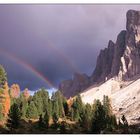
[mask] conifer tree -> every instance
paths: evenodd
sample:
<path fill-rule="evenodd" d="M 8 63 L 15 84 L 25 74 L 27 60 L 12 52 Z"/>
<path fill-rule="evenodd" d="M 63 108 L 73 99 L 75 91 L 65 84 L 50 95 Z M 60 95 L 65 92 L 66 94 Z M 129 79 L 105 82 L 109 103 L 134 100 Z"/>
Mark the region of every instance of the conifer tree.
<path fill-rule="evenodd" d="M 84 111 L 83 112 L 81 116 L 80 114 L 80 119 L 81 117 L 80 121 L 80 125 L 87 131 L 89 130 L 91 126 L 91 122 L 92 110 L 90 104 L 86 104 L 85 107 Z"/>
<path fill-rule="evenodd" d="M 69 111 L 69 116 L 72 122 L 74 119 L 74 111 L 72 107 L 71 107 Z"/>
<path fill-rule="evenodd" d="M 7 126 L 10 130 L 14 129 L 19 127 L 21 116 L 19 108 L 17 104 L 15 102 L 11 107 L 8 115 Z"/>
<path fill-rule="evenodd" d="M 7 75 L 5 71 L 5 70 L 1 64 L 0 66 L 0 87 L 2 88 L 7 80 Z"/>
<path fill-rule="evenodd" d="M 104 95 L 103 100 L 103 105 L 105 112 L 106 118 L 112 115 L 112 109 L 109 98 L 107 98 L 109 97 Z"/>
<path fill-rule="evenodd" d="M 79 121 L 81 119 L 80 116 L 81 115 L 83 114 L 84 108 L 81 98 L 80 94 L 79 93 L 76 97 L 76 98 L 73 102 L 72 106 L 74 113 L 73 111 L 74 115 L 73 113 L 73 118 L 75 121 Z"/>
<path fill-rule="evenodd" d="M 28 102 L 24 95 L 22 94 L 21 93 L 20 98 L 16 99 L 17 104 L 20 106 L 21 116 L 23 118 L 27 117 L 26 116 L 26 114 L 28 107 Z"/>
<path fill-rule="evenodd" d="M 123 123 L 124 127 L 128 127 L 128 123 L 127 120 L 124 115 L 123 115 L 121 119 Z"/>
<path fill-rule="evenodd" d="M 42 115 L 43 114 L 39 115 L 39 118 L 38 125 L 40 129 L 43 128 L 44 128 L 44 123 Z"/>
<path fill-rule="evenodd" d="M 39 115 L 43 114 L 43 101 L 41 95 L 41 91 L 37 91 L 34 95 L 32 101 L 33 101 L 35 106 L 36 106 L 37 111 Z"/>
<path fill-rule="evenodd" d="M 44 125 L 47 129 L 49 127 L 49 123 L 50 117 L 49 113 L 46 109 L 46 112 L 43 119 Z"/>
<path fill-rule="evenodd" d="M 58 117 L 64 117 L 65 115 L 63 103 L 63 96 L 60 91 L 57 91 L 57 92 L 53 94 L 51 98 L 52 102 L 52 112 L 53 110 L 52 114 L 56 113 Z"/>
<path fill-rule="evenodd" d="M 54 126 L 56 129 L 58 125 L 57 124 L 58 120 L 58 116 L 55 112 L 52 117 L 53 119 Z"/>
<path fill-rule="evenodd" d="M 48 103 L 47 110 L 50 117 L 51 119 L 52 115 L 52 102 L 49 98 Z"/>
<path fill-rule="evenodd" d="M 64 111 L 66 116 L 68 116 L 69 112 L 69 109 L 66 99 L 63 100 L 63 105 Z"/>
<path fill-rule="evenodd" d="M 4 116 L 2 112 L 3 108 L 2 104 L 0 104 L 0 121 L 3 120 Z"/>
<path fill-rule="evenodd" d="M 38 117 L 38 112 L 36 107 L 33 101 L 32 101 L 29 105 L 27 109 L 26 117 L 30 119 L 37 119 Z"/>
<path fill-rule="evenodd" d="M 111 129 L 116 129 L 117 127 L 117 120 L 115 115 L 112 115 L 110 118 Z"/>
<path fill-rule="evenodd" d="M 95 104 L 94 107 L 93 115 L 92 120 L 92 132 L 95 133 L 100 133 L 102 129 L 103 130 L 104 130 L 106 126 L 105 117 L 105 112 L 103 107 L 100 101 L 98 100 L 96 100 L 94 104 Z"/>
<path fill-rule="evenodd" d="M 103 99 L 103 106 L 105 113 L 105 118 L 106 126 L 106 130 L 110 130 L 111 131 L 117 127 L 117 123 L 115 115 L 113 115 L 112 110 L 111 103 L 110 102 L 110 98 L 109 100 L 108 96 L 104 96 Z"/>
<path fill-rule="evenodd" d="M 39 89 L 39 94 L 42 101 L 42 107 L 43 105 L 42 109 L 42 113 L 43 111 L 45 114 L 46 111 L 46 107 L 48 107 L 49 95 L 47 91 L 43 88 L 40 90 Z"/>
<path fill-rule="evenodd" d="M 58 113 L 59 117 L 64 117 L 65 116 L 64 112 L 63 101 L 63 96 L 60 91 L 57 91 L 55 94 L 56 98 L 55 96 L 56 100 L 56 101 L 58 105 Z"/>

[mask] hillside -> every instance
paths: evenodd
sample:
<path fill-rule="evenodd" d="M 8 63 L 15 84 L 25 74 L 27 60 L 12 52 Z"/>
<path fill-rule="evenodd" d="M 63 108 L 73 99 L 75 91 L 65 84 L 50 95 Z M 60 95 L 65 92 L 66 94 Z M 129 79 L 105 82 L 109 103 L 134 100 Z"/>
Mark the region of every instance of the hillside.
<path fill-rule="evenodd" d="M 106 95 L 111 99 L 112 107 L 113 107 L 113 111 L 116 115 L 118 117 L 125 115 L 130 125 L 131 124 L 140 123 L 140 119 L 139 116 L 140 110 L 139 105 L 140 107 L 140 86 L 139 88 L 140 83 L 140 79 L 133 80 L 124 82 L 120 82 L 117 78 L 113 78 L 103 83 L 103 84 L 92 87 L 91 87 L 80 94 L 84 103 L 88 103 L 92 104 L 93 103 L 95 99 L 103 100 L 103 96 Z"/>

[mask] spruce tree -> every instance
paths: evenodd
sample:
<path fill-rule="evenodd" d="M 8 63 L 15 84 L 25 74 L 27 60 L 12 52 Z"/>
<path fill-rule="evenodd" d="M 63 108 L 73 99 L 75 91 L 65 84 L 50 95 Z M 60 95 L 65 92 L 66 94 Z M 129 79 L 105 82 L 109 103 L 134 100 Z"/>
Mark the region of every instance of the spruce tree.
<path fill-rule="evenodd" d="M 84 106 L 82 102 L 80 94 L 78 94 L 73 102 L 72 106 L 74 113 L 73 118 L 75 121 L 79 121 L 81 119 L 80 116 L 80 114 L 81 116 L 84 110 Z"/>
<path fill-rule="evenodd" d="M 0 67 L 0 87 L 2 88 L 5 83 L 7 80 L 7 75 L 5 71 L 5 70 L 1 64 Z"/>
<path fill-rule="evenodd" d="M 2 104 L 0 104 L 0 121 L 2 121 L 4 117 L 4 116 L 2 112 L 3 108 Z"/>
<path fill-rule="evenodd" d="M 43 114 L 39 115 L 39 118 L 38 125 L 40 129 L 44 128 L 44 123 L 42 115 Z"/>
<path fill-rule="evenodd" d="M 84 107 L 82 101 L 80 94 L 78 94 L 76 98 L 76 100 L 77 108 L 79 113 L 83 113 L 82 112 L 84 108 L 82 107 Z"/>
<path fill-rule="evenodd" d="M 43 88 L 40 90 L 41 94 L 42 101 L 43 107 L 43 112 L 45 113 L 46 112 L 46 108 L 48 108 L 49 104 L 49 95 L 47 91 Z"/>
<path fill-rule="evenodd" d="M 49 126 L 49 122 L 50 118 L 49 113 L 46 109 L 46 112 L 43 119 L 44 125 L 47 129 Z"/>
<path fill-rule="evenodd" d="M 113 115 L 110 117 L 110 121 L 111 129 L 116 129 L 117 127 L 117 120 L 115 115 Z"/>
<path fill-rule="evenodd" d="M 103 106 L 99 100 L 96 100 L 94 104 L 94 108 L 92 120 L 92 129 L 91 129 L 93 133 L 99 133 L 103 130 L 104 130 L 106 126 L 105 117 L 105 112 Z"/>
<path fill-rule="evenodd" d="M 128 124 L 127 120 L 124 115 L 121 117 L 121 119 L 123 123 L 124 127 L 128 127 Z"/>
<path fill-rule="evenodd" d="M 57 92 L 53 94 L 51 98 L 52 102 L 52 114 L 56 113 L 58 117 L 62 117 L 61 118 L 65 116 L 64 108 L 63 103 L 63 98 L 64 98 L 60 91 L 57 91 Z"/>
<path fill-rule="evenodd" d="M 43 114 L 43 101 L 41 95 L 41 91 L 37 91 L 34 95 L 32 101 L 33 101 L 35 106 L 36 106 L 37 112 L 39 115 Z"/>
<path fill-rule="evenodd" d="M 63 105 L 65 116 L 68 116 L 69 114 L 69 109 L 66 98 L 64 101 L 63 99 Z"/>
<path fill-rule="evenodd" d="M 72 108 L 70 108 L 69 112 L 69 116 L 72 122 L 74 119 L 74 109 Z"/>
<path fill-rule="evenodd" d="M 59 119 L 57 114 L 55 112 L 52 117 L 55 129 L 56 127 L 57 129 L 58 123 L 57 125 L 58 119 Z"/>
<path fill-rule="evenodd" d="M 26 113 L 28 108 L 28 101 L 23 94 L 21 94 L 19 99 L 17 99 L 16 103 L 17 101 L 20 107 L 21 115 L 22 118 L 24 118 L 26 117 Z"/>
<path fill-rule="evenodd" d="M 109 100 L 108 96 L 104 96 L 103 99 L 103 107 L 105 112 L 105 116 L 106 128 L 107 131 L 113 131 L 111 130 L 116 129 L 117 125 L 117 123 L 115 115 L 113 115 L 112 110 L 111 103 L 110 102 L 110 98 Z"/>
<path fill-rule="evenodd" d="M 86 104 L 85 107 L 84 111 L 83 112 L 80 116 L 81 120 L 80 118 L 80 124 L 87 132 L 89 130 L 91 126 L 91 122 L 92 110 L 90 104 Z"/>
<path fill-rule="evenodd" d="M 105 112 L 106 118 L 112 115 L 112 109 L 109 98 L 107 98 L 109 97 L 104 95 L 103 98 L 103 105 Z"/>
<path fill-rule="evenodd" d="M 10 130 L 14 129 L 19 127 L 21 116 L 19 108 L 17 104 L 15 102 L 11 107 L 8 115 L 7 126 Z"/>
<path fill-rule="evenodd" d="M 50 117 L 51 119 L 52 115 L 52 102 L 49 98 L 48 103 L 47 110 Z"/>
<path fill-rule="evenodd" d="M 38 112 L 36 107 L 33 101 L 29 104 L 29 105 L 27 109 L 26 116 L 27 118 L 32 119 L 37 119 L 38 117 Z"/>
<path fill-rule="evenodd" d="M 65 116 L 63 102 L 63 96 L 60 91 L 56 91 L 56 92 L 52 97 L 53 104 L 53 108 L 54 112 L 52 113 L 56 113 L 59 117 L 64 117 Z"/>

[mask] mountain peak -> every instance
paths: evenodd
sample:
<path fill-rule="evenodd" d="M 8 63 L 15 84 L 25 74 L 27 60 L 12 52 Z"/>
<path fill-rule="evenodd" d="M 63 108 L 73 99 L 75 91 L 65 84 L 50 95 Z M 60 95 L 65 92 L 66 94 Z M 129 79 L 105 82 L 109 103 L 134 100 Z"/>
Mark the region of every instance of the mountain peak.
<path fill-rule="evenodd" d="M 97 58 L 96 66 L 92 74 L 89 78 L 84 77 L 84 78 L 76 74 L 74 80 L 70 82 L 70 85 L 65 84 L 66 82 L 63 83 L 63 88 L 60 89 L 64 95 L 68 92 L 73 93 L 68 96 L 72 96 L 85 89 L 87 86 L 104 82 L 109 79 L 113 77 L 118 77 L 119 80 L 124 80 L 122 81 L 128 80 L 134 77 L 135 76 L 140 74 L 140 11 L 130 10 L 129 10 L 126 15 L 127 19 L 126 24 L 126 30 L 123 30 L 118 34 L 117 39 L 115 43 L 113 41 L 109 40 L 108 45 L 108 47 L 100 51 L 100 52 Z M 83 82 L 86 86 L 82 85 L 80 79 L 82 79 L 82 84 Z M 66 89 L 67 86 L 67 90 L 62 90 Z"/>
<path fill-rule="evenodd" d="M 126 15 L 127 20 L 126 27 L 127 31 L 129 32 L 140 33 L 140 31 L 138 29 L 140 25 L 140 11 L 130 10 L 129 9 Z"/>

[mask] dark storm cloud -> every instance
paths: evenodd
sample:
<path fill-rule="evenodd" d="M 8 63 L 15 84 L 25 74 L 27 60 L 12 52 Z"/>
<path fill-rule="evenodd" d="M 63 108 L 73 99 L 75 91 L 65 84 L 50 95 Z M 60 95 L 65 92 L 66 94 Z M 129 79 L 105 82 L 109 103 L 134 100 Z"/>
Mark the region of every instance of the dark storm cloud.
<path fill-rule="evenodd" d="M 118 33 L 125 28 L 126 20 L 126 14 L 127 10 L 131 9 L 140 10 L 140 5 L 0 5 L 0 53 L 2 48 L 3 49 L 21 60 L 27 63 L 33 67 L 57 86 L 60 81 L 72 77 L 72 75 L 75 71 L 79 71 L 82 73 L 86 73 L 90 75 L 94 69 L 96 62 L 96 58 L 98 54 L 100 49 L 107 47 L 108 41 L 112 39 L 115 43 Z M 8 74 L 8 77 L 10 84 L 17 82 L 23 88 L 27 87 L 32 90 L 35 90 L 43 86 L 47 87 L 45 82 L 29 69 L 20 63 L 19 63 L 2 53 L 0 55 L 0 63 L 4 65 Z"/>

